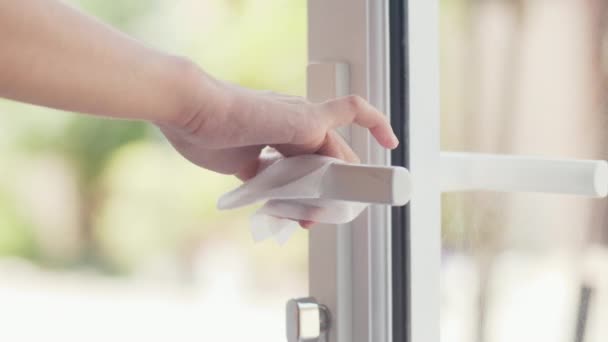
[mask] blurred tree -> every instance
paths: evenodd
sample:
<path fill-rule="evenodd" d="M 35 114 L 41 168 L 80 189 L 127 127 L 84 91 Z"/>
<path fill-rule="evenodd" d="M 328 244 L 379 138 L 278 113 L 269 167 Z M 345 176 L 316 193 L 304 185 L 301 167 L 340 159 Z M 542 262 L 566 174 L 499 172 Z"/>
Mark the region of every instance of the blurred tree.
<path fill-rule="evenodd" d="M 128 161 L 129 169 L 137 172 L 135 184 L 159 184 L 154 196 L 159 196 L 158 202 L 152 201 L 135 205 L 129 203 L 129 213 L 115 208 L 114 203 L 128 203 L 116 198 L 130 195 L 120 187 L 108 186 L 107 177 L 120 150 L 134 142 L 154 138 L 156 130 L 152 126 L 139 122 L 116 121 L 82 116 L 0 100 L 0 113 L 7 112 L 5 130 L 1 130 L 0 149 L 5 149 L 17 155 L 59 154 L 74 168 L 80 188 L 82 212 L 80 216 L 84 240 L 83 253 L 77 262 L 92 263 L 103 268 L 122 263 L 103 255 L 109 244 L 116 244 L 125 258 L 122 262 L 124 270 L 131 269 L 161 248 L 154 247 L 172 244 L 174 252 L 188 236 L 199 234 L 201 227 L 196 221 L 204 217 L 213 217 L 215 199 L 233 180 L 214 182 L 207 176 L 192 176 L 189 180 L 213 182 L 223 188 L 197 197 L 188 196 L 166 216 L 168 221 L 151 221 L 159 234 L 156 238 L 144 224 L 136 224 L 139 215 L 146 215 L 149 206 L 163 206 L 163 193 L 171 194 L 176 185 L 170 181 L 157 181 L 158 174 L 147 169 L 148 162 L 132 154 L 128 157 L 143 163 L 138 168 Z M 248 0 L 135 0 L 120 2 L 100 0 L 66 0 L 72 4 L 125 32 L 168 51 L 193 58 L 212 74 L 248 86 L 303 95 L 306 59 L 306 1 Z M 121 238 L 126 229 L 132 229 L 131 239 L 124 242 Z M 10 218 L 12 214 L 0 211 L 0 220 Z M 145 149 L 135 150 L 143 156 Z M 100 214 L 111 218 L 99 219 Z M 180 223 L 188 226 L 175 228 Z M 196 183 L 204 189 L 203 183 Z"/>
<path fill-rule="evenodd" d="M 12 122 L 21 128 L 16 135 L 15 145 L 26 153 L 59 153 L 72 164 L 79 176 L 83 212 L 81 216 L 84 244 L 83 253 L 81 262 L 99 261 L 95 240 L 91 232 L 92 220 L 100 199 L 97 178 L 103 173 L 107 161 L 115 150 L 131 141 L 143 139 L 149 135 L 150 130 L 146 124 L 139 122 L 128 122 L 73 115 L 34 106 L 23 105 L 4 100 L 0 104 L 0 111 L 20 114 Z M 128 32 L 133 22 L 155 9 L 156 1 L 141 0 L 137 1 L 111 2 L 100 0 L 71 0 L 71 4 L 97 16 L 102 20 L 120 29 Z M 4 212 L 0 213 L 0 218 L 7 219 L 11 217 L 11 212 L 5 208 Z M 6 234 L 0 234 L 0 245 L 5 241 L 11 241 Z M 61 123 L 58 128 L 44 123 Z M 15 235 L 19 234 L 19 225 L 15 223 Z"/>
<path fill-rule="evenodd" d="M 15 201 L 4 189 L 0 188 L 0 256 L 4 255 L 25 257 L 30 259 L 37 256 L 35 241 L 32 237 L 32 230 L 26 219 L 17 215 L 18 211 L 15 207 Z"/>
<path fill-rule="evenodd" d="M 93 222 L 94 218 L 103 198 L 98 180 L 105 170 L 108 161 L 117 149 L 133 141 L 145 139 L 150 128 L 141 122 L 128 122 L 116 120 L 93 118 L 77 117 L 70 122 L 63 137 L 58 142 L 58 150 L 70 160 L 80 176 L 82 208 L 81 219 L 81 225 L 84 248 L 83 261 L 103 264 L 103 258 L 99 254 L 98 246 L 93 231 Z"/>
<path fill-rule="evenodd" d="M 140 0 L 118 1 L 92 0 L 69 0 L 69 2 L 88 13 L 91 13 L 120 30 L 128 32 L 132 30 L 132 25 L 135 20 L 156 10 L 156 6 L 158 6 L 159 0 Z"/>
<path fill-rule="evenodd" d="M 129 122 L 87 117 L 75 116 L 68 122 L 64 135 L 55 141 L 56 149 L 70 160 L 80 176 L 82 203 L 81 225 L 84 247 L 83 261 L 104 264 L 103 259 L 99 254 L 97 243 L 93 231 L 93 219 L 102 199 L 97 181 L 99 176 L 104 172 L 107 162 L 115 150 L 132 141 L 144 139 L 149 133 L 148 125 L 141 122 Z M 132 31 L 132 25 L 140 18 L 156 10 L 159 1 L 153 0 L 136 0 L 116 2 L 110 2 L 102 0 L 72 0 L 74 4 L 87 12 L 95 15 L 105 22 L 127 33 Z"/>

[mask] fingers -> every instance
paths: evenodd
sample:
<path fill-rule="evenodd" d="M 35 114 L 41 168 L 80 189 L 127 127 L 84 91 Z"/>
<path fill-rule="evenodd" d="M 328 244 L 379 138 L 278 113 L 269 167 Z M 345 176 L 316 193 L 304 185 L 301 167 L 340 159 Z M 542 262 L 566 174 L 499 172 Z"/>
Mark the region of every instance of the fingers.
<path fill-rule="evenodd" d="M 353 163 L 360 163 L 360 159 L 354 152 L 346 142 L 337 132 L 332 130 L 328 132 L 327 137 L 319 150 L 317 154 L 323 155 L 340 159 Z M 299 223 L 302 228 L 307 229 L 311 228 L 315 223 L 314 221 L 301 220 Z"/>
<path fill-rule="evenodd" d="M 348 144 L 342 137 L 337 134 L 337 140 L 341 147 L 342 152 L 344 156 L 344 160 L 351 163 L 355 163 L 357 164 L 361 163 L 361 161 L 357 154 L 356 154 Z"/>
<path fill-rule="evenodd" d="M 335 131 L 332 130 L 328 132 L 325 140 L 319 149 L 316 153 L 322 155 L 331 157 L 343 160 L 348 162 L 355 163 L 360 163 L 360 159 L 341 136 Z"/>
<path fill-rule="evenodd" d="M 252 178 L 258 173 L 258 169 L 260 164 L 260 159 L 258 158 L 253 161 L 249 163 L 235 174 L 236 177 L 243 181 L 246 181 Z"/>
<path fill-rule="evenodd" d="M 333 130 L 329 130 L 325 135 L 325 137 L 320 144 L 316 144 L 312 146 L 306 145 L 281 145 L 275 146 L 282 155 L 289 157 L 304 154 L 310 154 L 312 153 L 331 157 L 347 161 L 353 163 L 358 163 L 361 161 L 351 148 L 337 132 Z"/>
<path fill-rule="evenodd" d="M 389 122 L 386 117 L 361 97 L 354 95 L 350 95 L 325 102 L 319 105 L 324 115 L 329 121 L 329 127 L 334 128 L 353 123 L 369 129 L 371 133 L 382 146 L 392 149 L 398 146 L 399 142 L 392 129 Z"/>
<path fill-rule="evenodd" d="M 283 157 L 283 155 L 274 149 L 268 147 L 261 151 L 261 152 L 257 158 L 248 164 L 243 167 L 236 175 L 241 181 L 246 181 L 252 178 L 272 164 Z"/>
<path fill-rule="evenodd" d="M 322 144 L 319 148 L 316 153 L 322 155 L 335 158 L 344 160 L 344 154 L 338 138 L 334 132 L 330 131 L 326 136 L 326 137 Z"/>
<path fill-rule="evenodd" d="M 307 229 L 311 228 L 315 223 L 316 222 L 310 221 L 300 220 L 299 223 L 302 228 Z"/>

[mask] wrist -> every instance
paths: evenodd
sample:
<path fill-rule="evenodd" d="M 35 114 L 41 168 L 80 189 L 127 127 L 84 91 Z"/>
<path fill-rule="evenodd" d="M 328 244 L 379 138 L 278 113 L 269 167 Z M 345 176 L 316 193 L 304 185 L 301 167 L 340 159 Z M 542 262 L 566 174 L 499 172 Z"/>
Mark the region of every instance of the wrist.
<path fill-rule="evenodd" d="M 221 100 L 222 95 L 218 88 L 218 82 L 213 78 L 202 70 L 197 64 L 186 58 L 175 56 L 169 56 L 167 59 L 167 66 L 168 74 L 165 89 L 170 98 L 174 109 L 164 114 L 158 119 L 153 121 L 160 126 L 169 126 L 187 129 L 192 122 L 197 120 L 192 120 L 197 116 L 206 115 L 213 110 L 209 109 L 215 103 Z"/>

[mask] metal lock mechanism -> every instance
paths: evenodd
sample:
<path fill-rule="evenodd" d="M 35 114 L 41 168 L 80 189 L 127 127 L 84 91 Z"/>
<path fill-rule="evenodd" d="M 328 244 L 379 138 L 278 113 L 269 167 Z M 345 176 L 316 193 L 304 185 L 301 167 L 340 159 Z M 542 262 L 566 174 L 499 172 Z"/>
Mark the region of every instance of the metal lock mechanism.
<path fill-rule="evenodd" d="M 330 322 L 330 315 L 326 306 L 317 303 L 315 299 L 311 297 L 293 299 L 289 300 L 286 305 L 286 329 L 288 342 L 314 342 L 321 341 L 321 337 L 325 335 L 329 328 Z"/>

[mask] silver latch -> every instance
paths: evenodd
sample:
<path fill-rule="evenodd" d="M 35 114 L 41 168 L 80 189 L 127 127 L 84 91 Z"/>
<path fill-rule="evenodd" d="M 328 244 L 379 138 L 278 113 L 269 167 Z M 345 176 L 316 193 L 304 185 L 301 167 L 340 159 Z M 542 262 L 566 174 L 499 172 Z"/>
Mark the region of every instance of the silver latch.
<path fill-rule="evenodd" d="M 315 299 L 311 297 L 293 299 L 289 300 L 286 305 L 286 329 L 288 342 L 313 342 L 320 341 L 320 338 L 325 335 L 329 328 L 330 322 L 330 315 L 326 306 L 317 303 Z"/>

